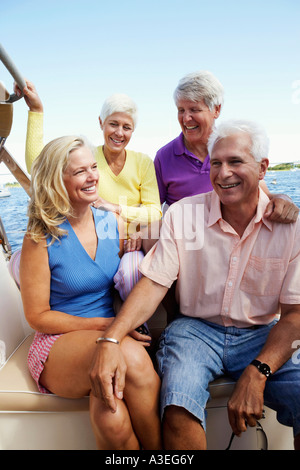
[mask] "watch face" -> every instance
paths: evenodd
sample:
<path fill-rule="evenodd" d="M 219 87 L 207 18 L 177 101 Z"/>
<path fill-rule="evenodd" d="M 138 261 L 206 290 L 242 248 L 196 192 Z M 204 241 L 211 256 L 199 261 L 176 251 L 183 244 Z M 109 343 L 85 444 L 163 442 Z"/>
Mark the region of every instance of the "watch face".
<path fill-rule="evenodd" d="M 267 376 L 267 377 L 269 376 L 271 371 L 270 372 L 270 367 L 266 364 L 265 363 L 261 363 L 258 368 L 259 368 L 260 372 Z"/>

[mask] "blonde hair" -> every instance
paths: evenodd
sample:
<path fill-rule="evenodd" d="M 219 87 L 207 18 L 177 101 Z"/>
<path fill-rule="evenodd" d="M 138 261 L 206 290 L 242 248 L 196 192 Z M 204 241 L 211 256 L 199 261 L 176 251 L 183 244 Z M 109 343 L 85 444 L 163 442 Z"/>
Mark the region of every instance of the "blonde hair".
<path fill-rule="evenodd" d="M 38 242 L 51 236 L 50 244 L 68 232 L 60 228 L 59 225 L 66 220 L 67 217 L 72 214 L 72 209 L 67 191 L 64 184 L 63 175 L 69 161 L 69 157 L 71 152 L 83 146 L 90 146 L 84 138 L 76 136 L 65 136 L 53 140 L 46 145 L 40 154 L 33 163 L 31 175 L 31 197 L 28 208 L 28 215 L 29 219 L 28 223 L 27 232 L 31 239 Z"/>

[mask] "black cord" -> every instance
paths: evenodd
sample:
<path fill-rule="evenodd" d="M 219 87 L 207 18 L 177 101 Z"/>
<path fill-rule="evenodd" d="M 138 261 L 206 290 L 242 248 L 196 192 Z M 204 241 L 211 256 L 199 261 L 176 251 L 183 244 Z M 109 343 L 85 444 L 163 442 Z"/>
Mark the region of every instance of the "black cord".
<path fill-rule="evenodd" d="M 261 448 L 257 449 L 260 450 L 268 450 L 268 443 L 267 436 L 261 424 L 257 421 L 256 422 L 256 431 L 261 433 L 263 441 L 262 444 Z M 229 443 L 225 450 L 230 450 L 235 434 L 236 433 L 232 432 L 229 442 Z"/>

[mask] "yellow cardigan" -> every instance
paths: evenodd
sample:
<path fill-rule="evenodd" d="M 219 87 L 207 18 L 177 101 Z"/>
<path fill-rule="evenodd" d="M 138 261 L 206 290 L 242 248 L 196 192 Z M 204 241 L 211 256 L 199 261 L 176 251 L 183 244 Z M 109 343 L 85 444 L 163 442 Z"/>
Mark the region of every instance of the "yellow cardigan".
<path fill-rule="evenodd" d="M 144 154 L 130 150 L 126 150 L 126 159 L 125 164 L 121 172 L 116 176 L 111 170 L 107 162 L 103 153 L 102 146 L 98 146 L 95 151 L 95 158 L 97 162 L 100 175 L 99 186 L 99 196 L 112 203 L 119 204 L 122 208 L 122 217 L 127 225 L 127 232 L 135 231 L 134 227 L 138 224 L 147 224 L 161 218 L 162 214 L 158 188 L 154 166 L 153 162 L 150 157 Z M 32 164 L 34 160 L 41 151 L 43 147 L 43 113 L 38 113 L 29 111 L 28 116 L 25 158 L 28 172 L 30 173 Z"/>

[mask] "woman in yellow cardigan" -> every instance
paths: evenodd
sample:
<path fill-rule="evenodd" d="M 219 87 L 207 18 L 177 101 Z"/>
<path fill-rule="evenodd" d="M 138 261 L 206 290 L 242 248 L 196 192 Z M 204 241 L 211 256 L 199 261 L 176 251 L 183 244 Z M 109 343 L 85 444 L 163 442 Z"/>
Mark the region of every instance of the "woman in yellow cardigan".
<path fill-rule="evenodd" d="M 99 186 L 99 198 L 94 205 L 109 208 L 120 214 L 124 220 L 127 233 L 127 252 L 123 257 L 119 272 L 116 278 L 116 287 L 124 300 L 137 280 L 139 276 L 137 267 L 143 256 L 139 234 L 140 228 L 160 219 L 162 215 L 159 194 L 153 161 L 145 154 L 126 149 L 136 125 L 137 115 L 137 109 L 135 103 L 126 95 L 116 94 L 106 99 L 101 110 L 99 120 L 100 126 L 103 132 L 104 144 L 96 147 L 95 156 L 100 174 L 101 182 Z M 39 154 L 44 146 L 43 137 L 43 105 L 33 83 L 26 81 L 26 86 L 23 91 L 25 100 L 29 108 L 25 156 L 27 169 L 30 174 L 33 161 Z M 16 93 L 20 91 L 15 87 Z"/>

